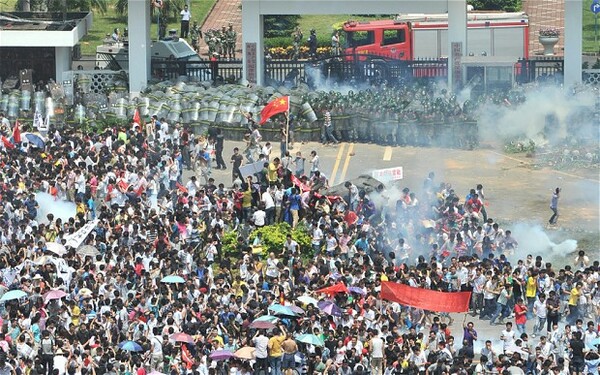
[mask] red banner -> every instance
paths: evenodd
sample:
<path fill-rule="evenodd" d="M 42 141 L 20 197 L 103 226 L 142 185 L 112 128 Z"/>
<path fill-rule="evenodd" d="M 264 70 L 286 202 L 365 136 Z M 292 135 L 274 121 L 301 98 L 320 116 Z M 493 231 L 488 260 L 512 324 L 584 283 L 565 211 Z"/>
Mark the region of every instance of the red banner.
<path fill-rule="evenodd" d="M 407 285 L 390 282 L 382 282 L 381 291 L 381 298 L 387 300 L 397 302 L 403 305 L 420 308 L 426 310 L 437 312 L 468 312 L 471 292 L 440 292 L 427 289 L 411 287 Z"/>

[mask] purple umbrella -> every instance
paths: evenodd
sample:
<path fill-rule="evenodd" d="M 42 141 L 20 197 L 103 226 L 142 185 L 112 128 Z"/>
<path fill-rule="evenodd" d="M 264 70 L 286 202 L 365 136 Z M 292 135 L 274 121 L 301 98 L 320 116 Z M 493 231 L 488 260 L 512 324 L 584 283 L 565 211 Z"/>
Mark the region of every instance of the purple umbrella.
<path fill-rule="evenodd" d="M 331 301 L 329 300 L 323 300 L 318 302 L 318 306 L 321 310 L 329 315 L 340 317 L 342 316 L 342 312 L 340 308 Z"/>
<path fill-rule="evenodd" d="M 294 312 L 299 314 L 303 314 L 305 311 L 301 308 L 295 305 L 288 305 L 289 308 Z"/>
<path fill-rule="evenodd" d="M 234 353 L 228 350 L 216 350 L 212 352 L 211 352 L 209 356 L 212 360 L 218 361 L 230 359 L 230 358 L 234 357 Z"/>
<path fill-rule="evenodd" d="M 362 288 L 354 286 L 351 286 L 347 289 L 351 292 L 356 293 L 360 295 L 365 295 L 367 294 L 365 290 Z"/>
<path fill-rule="evenodd" d="M 258 321 L 254 320 L 249 326 L 250 328 L 259 329 L 272 329 L 276 327 L 276 325 L 270 322 L 266 321 Z"/>

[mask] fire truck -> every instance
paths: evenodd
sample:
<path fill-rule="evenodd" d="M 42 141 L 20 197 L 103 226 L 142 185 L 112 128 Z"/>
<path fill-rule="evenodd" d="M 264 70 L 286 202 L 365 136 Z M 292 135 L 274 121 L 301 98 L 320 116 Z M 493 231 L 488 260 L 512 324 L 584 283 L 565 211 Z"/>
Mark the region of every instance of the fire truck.
<path fill-rule="evenodd" d="M 391 20 L 365 21 L 348 21 L 342 26 L 345 34 L 345 54 L 347 59 L 352 60 L 357 55 L 375 55 L 387 58 L 405 60 L 413 60 L 431 58 L 445 58 L 449 57 L 448 46 L 448 14 L 405 14 Z M 519 59 L 528 57 L 529 30 L 528 17 L 525 13 L 520 12 L 508 13 L 503 12 L 493 13 L 469 12 L 467 24 L 467 44 L 464 56 L 493 56 L 511 59 L 515 62 Z M 359 57 L 360 60 L 367 59 Z"/>

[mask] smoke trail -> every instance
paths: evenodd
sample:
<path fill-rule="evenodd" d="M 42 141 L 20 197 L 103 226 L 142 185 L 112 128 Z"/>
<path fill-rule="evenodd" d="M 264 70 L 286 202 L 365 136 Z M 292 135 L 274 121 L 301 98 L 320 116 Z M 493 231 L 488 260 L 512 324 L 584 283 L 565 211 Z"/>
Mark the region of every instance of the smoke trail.
<path fill-rule="evenodd" d="M 548 235 L 540 225 L 525 223 L 517 223 L 510 228 L 513 236 L 519 243 L 517 253 L 514 257 L 522 259 L 525 254 L 540 255 L 547 259 L 558 258 L 564 258 L 577 249 L 577 241 L 570 239 L 565 240 L 559 243 L 555 243 Z"/>

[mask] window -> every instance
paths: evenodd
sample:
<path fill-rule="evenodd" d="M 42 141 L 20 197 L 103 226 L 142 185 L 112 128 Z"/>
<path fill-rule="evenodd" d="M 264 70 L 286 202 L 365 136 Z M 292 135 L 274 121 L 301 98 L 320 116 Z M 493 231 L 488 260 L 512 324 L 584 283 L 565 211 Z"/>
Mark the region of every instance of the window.
<path fill-rule="evenodd" d="M 391 30 L 384 30 L 383 38 L 383 42 L 382 45 L 389 45 L 393 44 L 404 43 L 406 40 L 405 34 L 405 30 L 403 29 L 395 29 Z"/>
<path fill-rule="evenodd" d="M 347 33 L 347 40 L 350 47 L 357 47 L 372 44 L 374 43 L 374 31 L 354 31 Z"/>

